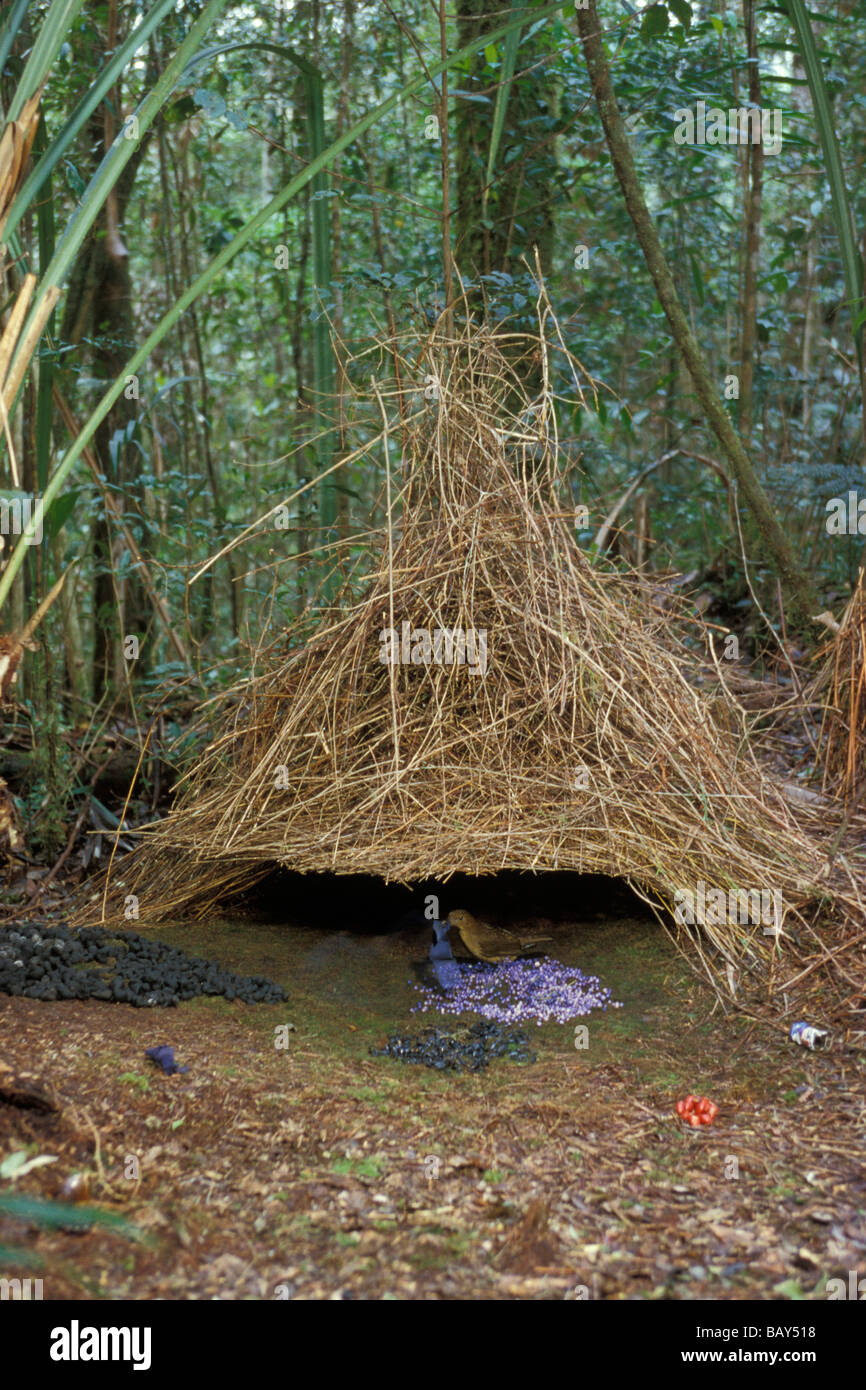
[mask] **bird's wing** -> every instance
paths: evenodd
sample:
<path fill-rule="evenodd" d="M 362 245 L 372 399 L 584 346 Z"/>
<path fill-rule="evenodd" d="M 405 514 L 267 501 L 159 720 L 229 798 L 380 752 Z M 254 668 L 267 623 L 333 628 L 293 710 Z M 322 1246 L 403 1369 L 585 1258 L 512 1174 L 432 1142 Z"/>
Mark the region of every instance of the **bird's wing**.
<path fill-rule="evenodd" d="M 474 939 L 475 934 L 471 930 L 459 925 L 457 927 L 458 934 L 463 945 L 470 953 L 480 959 L 485 959 L 483 952 L 483 948 L 480 942 Z"/>

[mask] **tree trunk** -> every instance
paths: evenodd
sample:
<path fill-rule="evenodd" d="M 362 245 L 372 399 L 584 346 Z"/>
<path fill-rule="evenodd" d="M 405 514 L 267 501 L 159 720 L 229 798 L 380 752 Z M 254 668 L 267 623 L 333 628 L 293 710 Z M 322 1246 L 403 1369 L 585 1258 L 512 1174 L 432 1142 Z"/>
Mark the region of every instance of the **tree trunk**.
<path fill-rule="evenodd" d="M 684 313 L 653 221 L 645 202 L 628 141 L 628 136 L 616 101 L 594 0 L 588 0 L 588 8 L 576 10 L 577 24 L 591 82 L 614 168 L 624 193 L 625 202 L 659 298 L 675 340 L 689 370 L 699 402 L 728 459 L 732 473 L 750 509 L 790 605 L 788 625 L 801 631 L 807 630 L 811 615 L 817 611 L 819 601 L 811 582 L 796 563 L 783 530 L 749 458 L 720 400 L 719 384 L 711 377 L 708 364 Z"/>

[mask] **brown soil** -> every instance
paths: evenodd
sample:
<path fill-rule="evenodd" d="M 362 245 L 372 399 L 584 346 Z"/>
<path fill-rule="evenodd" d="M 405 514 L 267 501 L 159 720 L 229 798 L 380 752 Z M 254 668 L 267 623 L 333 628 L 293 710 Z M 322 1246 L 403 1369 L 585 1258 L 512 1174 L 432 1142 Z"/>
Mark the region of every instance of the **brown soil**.
<path fill-rule="evenodd" d="M 234 921 L 160 929 L 158 936 L 247 973 L 262 973 L 285 984 L 291 1003 L 263 1007 L 201 999 L 172 1010 L 137 1010 L 121 1005 L 0 998 L 0 1158 L 26 1147 L 57 1159 L 14 1182 L 18 1193 L 56 1197 L 74 1173 L 85 1173 L 92 1204 L 121 1213 L 142 1231 L 138 1241 L 99 1229 L 45 1231 L 0 1217 L 0 1246 L 24 1250 L 41 1264 L 3 1263 L 0 1276 L 41 1276 L 45 1299 L 500 1298 L 825 1298 L 826 1279 L 866 1273 L 865 1059 L 844 1049 L 810 1055 L 787 1042 L 786 1032 L 722 1014 L 659 929 L 643 921 L 597 922 L 555 928 L 551 954 L 599 975 L 625 1007 L 588 1017 L 589 1046 L 577 1050 L 573 1024 L 532 1029 L 539 1061 L 526 1067 L 501 1060 L 477 1075 L 446 1075 L 367 1055 L 389 1032 L 421 1029 L 431 1016 L 409 1015 L 426 934 L 368 937 Z M 711 1096 L 721 1108 L 713 1126 L 690 1130 L 675 1116 L 674 1102 L 689 1091 Z M 143 1057 L 146 1046 L 171 1043 L 189 1074 L 167 1078 Z M 27 1105 L 26 1091 L 49 1097 L 56 1109 Z M 285 1049 L 275 1047 L 275 1029 L 293 1023 Z"/>

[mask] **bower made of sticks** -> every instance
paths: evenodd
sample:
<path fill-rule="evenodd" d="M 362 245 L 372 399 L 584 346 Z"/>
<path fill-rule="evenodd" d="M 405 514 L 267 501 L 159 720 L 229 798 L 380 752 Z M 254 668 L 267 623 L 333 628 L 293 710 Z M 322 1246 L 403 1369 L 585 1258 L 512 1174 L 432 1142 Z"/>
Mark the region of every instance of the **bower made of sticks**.
<path fill-rule="evenodd" d="M 821 872 L 821 850 L 797 825 L 788 804 L 705 694 L 688 680 L 684 658 L 638 580 L 599 571 L 576 543 L 574 505 L 562 483 L 552 395 L 545 385 L 528 401 L 510 344 L 469 328 L 452 340 L 437 332 L 402 370 L 436 389 L 403 388 L 396 415 L 378 441 L 391 463 L 387 524 L 378 561 L 361 600 L 346 597 L 307 644 L 272 659 L 271 669 L 248 684 L 181 791 L 171 814 L 148 832 L 144 846 L 115 870 L 107 900 L 114 913 L 135 893 L 143 920 L 206 910 L 280 866 L 305 872 L 364 873 L 405 882 L 468 872 L 568 870 L 626 878 L 654 902 L 672 907 L 677 890 L 776 890 L 786 913 L 814 895 Z M 706 921 L 706 932 L 728 958 L 769 953 L 773 941 L 760 924 Z M 541 380 L 547 382 L 548 353 L 540 347 Z"/>
<path fill-rule="evenodd" d="M 848 807 L 855 809 L 864 792 L 864 747 L 866 743 L 866 589 L 861 568 L 851 597 L 830 641 L 815 655 L 821 664 L 813 692 L 824 707 L 823 735 L 823 788 L 838 795 Z"/>

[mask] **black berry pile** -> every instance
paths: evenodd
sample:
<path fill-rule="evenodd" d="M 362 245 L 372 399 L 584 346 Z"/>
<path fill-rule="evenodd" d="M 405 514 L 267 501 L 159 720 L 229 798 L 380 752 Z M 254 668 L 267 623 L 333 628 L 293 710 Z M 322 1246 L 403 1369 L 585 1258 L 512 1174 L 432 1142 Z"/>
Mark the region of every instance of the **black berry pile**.
<path fill-rule="evenodd" d="M 473 1025 L 459 1034 L 448 1033 L 434 1027 L 425 1030 L 416 1036 L 394 1034 L 390 1036 L 385 1047 L 369 1050 L 372 1056 L 387 1056 L 406 1063 L 424 1065 L 431 1068 L 455 1072 L 478 1071 L 487 1066 L 492 1059 L 502 1057 L 518 1062 L 535 1062 L 536 1054 L 530 1051 L 526 1034 L 522 1031 L 506 1029 L 495 1021 L 485 1021 Z"/>
<path fill-rule="evenodd" d="M 91 999 L 129 1003 L 137 1007 L 171 1006 L 200 995 L 218 995 L 252 1004 L 284 1001 L 288 997 L 281 987 L 260 976 L 245 977 L 236 975 L 212 961 L 188 955 L 178 949 L 131 932 L 91 928 L 75 932 L 62 925 L 54 927 L 30 924 L 0 925 L 0 993 L 24 996 L 40 1000 Z"/>

